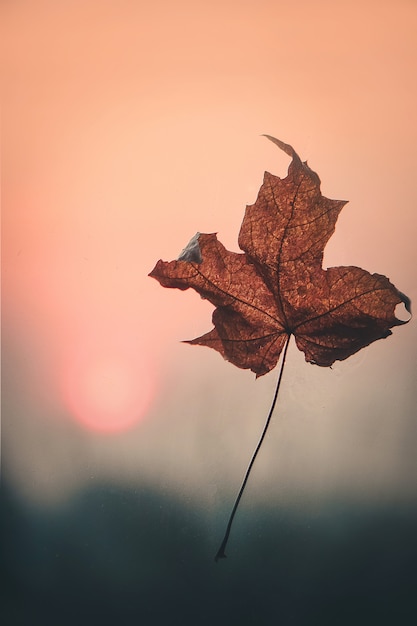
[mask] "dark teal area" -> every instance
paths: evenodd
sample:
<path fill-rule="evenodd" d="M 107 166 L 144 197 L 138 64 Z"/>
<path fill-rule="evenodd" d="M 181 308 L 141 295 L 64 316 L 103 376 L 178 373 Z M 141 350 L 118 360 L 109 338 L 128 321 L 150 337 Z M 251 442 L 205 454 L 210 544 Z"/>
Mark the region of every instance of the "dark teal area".
<path fill-rule="evenodd" d="M 414 506 L 370 508 L 334 504 L 310 514 L 275 507 L 268 510 L 240 508 L 227 550 L 228 558 L 215 564 L 214 557 L 222 537 L 229 510 L 208 513 L 180 503 L 166 494 L 145 490 L 126 490 L 105 485 L 84 492 L 57 512 L 28 508 L 2 484 L 2 622 L 5 626 L 164 625 L 199 626 L 220 625 L 369 626 L 417 624 L 417 511 Z"/>

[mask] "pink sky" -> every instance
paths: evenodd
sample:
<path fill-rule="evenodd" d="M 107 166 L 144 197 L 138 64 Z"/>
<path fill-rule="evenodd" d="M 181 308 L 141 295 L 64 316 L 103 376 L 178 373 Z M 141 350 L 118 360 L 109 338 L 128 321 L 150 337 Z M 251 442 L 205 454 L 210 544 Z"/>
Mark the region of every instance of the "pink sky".
<path fill-rule="evenodd" d="M 386 275 L 413 299 L 417 261 L 415 163 L 417 92 L 417 4 L 412 1 L 276 1 L 168 2 L 19 0 L 2 6 L 4 47 L 3 168 L 3 369 L 7 382 L 3 427 L 8 472 L 14 484 L 29 496 L 49 499 L 87 481 L 91 472 L 116 479 L 165 481 L 193 493 L 223 477 L 235 482 L 256 439 L 275 384 L 274 373 L 262 382 L 234 369 L 210 351 L 178 344 L 210 329 L 211 307 L 194 294 L 165 291 L 146 276 L 158 259 L 173 259 L 196 231 L 217 232 L 225 245 L 234 250 L 245 205 L 254 202 L 265 170 L 284 176 L 289 160 L 260 135 L 267 132 L 291 144 L 320 176 L 325 196 L 349 200 L 325 255 L 327 265 L 355 264 Z M 357 489 L 364 472 L 372 485 L 416 487 L 409 477 L 415 467 L 406 447 L 415 435 L 416 332 L 413 323 L 331 372 L 308 367 L 298 355 L 293 355 L 282 400 L 287 416 L 281 431 L 276 431 L 259 471 L 260 481 L 279 468 L 286 484 L 302 485 L 310 474 L 318 491 L 334 488 L 324 477 L 330 474 L 348 489 Z M 221 438 L 223 458 L 210 442 Z M 68 471 L 75 457 L 81 459 L 73 472 Z"/>

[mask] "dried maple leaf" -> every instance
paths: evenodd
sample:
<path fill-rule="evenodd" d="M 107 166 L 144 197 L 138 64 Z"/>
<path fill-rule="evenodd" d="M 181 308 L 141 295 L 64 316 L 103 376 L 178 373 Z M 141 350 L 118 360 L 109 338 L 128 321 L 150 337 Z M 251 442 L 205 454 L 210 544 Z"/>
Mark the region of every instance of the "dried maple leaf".
<path fill-rule="evenodd" d="M 287 177 L 282 179 L 266 172 L 256 202 L 247 208 L 239 236 L 239 245 L 243 253 L 229 252 L 217 239 L 216 234 L 196 234 L 175 262 L 158 261 L 150 275 L 158 280 L 162 286 L 184 290 L 191 287 L 217 307 L 213 314 L 214 330 L 188 343 L 208 346 L 218 351 L 228 360 L 240 368 L 250 368 L 259 377 L 274 368 L 284 348 L 275 395 L 260 439 L 253 454 L 229 519 L 225 535 L 215 559 L 226 557 L 225 550 L 234 517 L 253 465 L 268 428 L 277 399 L 290 337 L 294 335 L 298 348 L 304 352 L 306 361 L 322 366 L 330 366 L 337 360 L 343 360 L 374 341 L 389 336 L 392 327 L 406 323 L 395 316 L 395 308 L 402 302 L 411 313 L 410 300 L 395 287 L 384 275 L 372 274 L 355 266 L 322 268 L 324 247 L 334 231 L 338 215 L 346 202 L 326 198 L 321 195 L 319 177 L 301 160 L 292 147 L 274 138 L 266 136 L 292 158 Z"/>
<path fill-rule="evenodd" d="M 213 314 L 214 330 L 188 343 L 208 346 L 218 351 L 228 360 L 240 368 L 250 368 L 258 377 L 273 369 L 289 336 L 294 335 L 298 348 L 304 352 L 306 361 L 322 366 L 329 366 L 337 360 L 343 360 L 374 341 L 389 336 L 392 327 L 406 323 L 396 318 L 395 309 L 402 301 L 410 311 L 409 301 L 384 275 L 372 274 L 355 266 L 322 268 L 324 247 L 334 231 L 337 218 L 346 201 L 329 200 L 320 193 L 320 178 L 299 157 L 292 147 L 272 137 L 267 137 L 293 158 L 285 179 L 266 173 L 255 204 L 247 207 L 239 236 L 239 245 L 244 254 L 229 252 L 217 239 L 215 234 L 196 234 L 175 262 L 159 261 L 150 275 L 158 280 L 162 286 L 184 290 L 191 287 L 217 307 Z"/>

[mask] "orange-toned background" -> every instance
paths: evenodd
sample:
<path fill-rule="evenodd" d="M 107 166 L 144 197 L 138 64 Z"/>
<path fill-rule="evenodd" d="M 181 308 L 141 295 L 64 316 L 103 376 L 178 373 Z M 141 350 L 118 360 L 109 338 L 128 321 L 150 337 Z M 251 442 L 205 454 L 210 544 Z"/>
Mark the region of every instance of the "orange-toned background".
<path fill-rule="evenodd" d="M 164 290 L 146 276 L 158 259 L 172 260 L 196 231 L 215 232 L 228 247 L 237 250 L 237 236 L 245 205 L 254 202 L 265 169 L 284 176 L 289 160 L 260 135 L 267 132 L 291 144 L 320 176 L 324 195 L 349 200 L 324 257 L 327 265 L 354 264 L 386 275 L 411 298 L 415 297 L 416 217 L 417 4 L 413 0 L 279 1 L 270 0 L 174 1 L 91 0 L 70 2 L 16 0 L 2 4 L 3 32 L 3 453 L 5 477 L 19 493 L 37 502 L 58 503 L 79 488 L 103 479 L 119 483 L 160 485 L 210 506 L 236 487 L 263 424 L 275 384 L 276 373 L 256 381 L 250 373 L 236 370 L 213 352 L 178 343 L 210 329 L 211 306 L 192 294 Z M 251 483 L 251 498 L 285 498 L 296 502 L 340 492 L 360 497 L 393 498 L 416 497 L 416 330 L 413 322 L 331 370 L 308 366 L 292 346 L 276 417 Z"/>

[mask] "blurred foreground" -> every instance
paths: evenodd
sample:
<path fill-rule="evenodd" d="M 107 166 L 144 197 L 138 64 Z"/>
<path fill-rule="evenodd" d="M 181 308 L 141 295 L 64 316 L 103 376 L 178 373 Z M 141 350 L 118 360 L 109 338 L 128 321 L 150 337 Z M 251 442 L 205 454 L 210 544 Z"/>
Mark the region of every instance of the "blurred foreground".
<path fill-rule="evenodd" d="M 103 484 L 100 488 L 86 490 L 60 510 L 33 509 L 20 502 L 4 484 L 2 492 L 3 607 L 6 626 L 68 626 L 90 624 L 191 625 L 257 625 L 268 624 L 362 626 L 414 623 L 417 616 L 417 508 L 376 509 L 336 504 L 313 515 L 276 507 L 270 510 L 241 509 L 238 513 L 228 547 L 228 559 L 216 564 L 213 558 L 220 542 L 229 511 L 203 512 L 177 502 L 170 496 L 145 490 L 123 490 Z"/>

